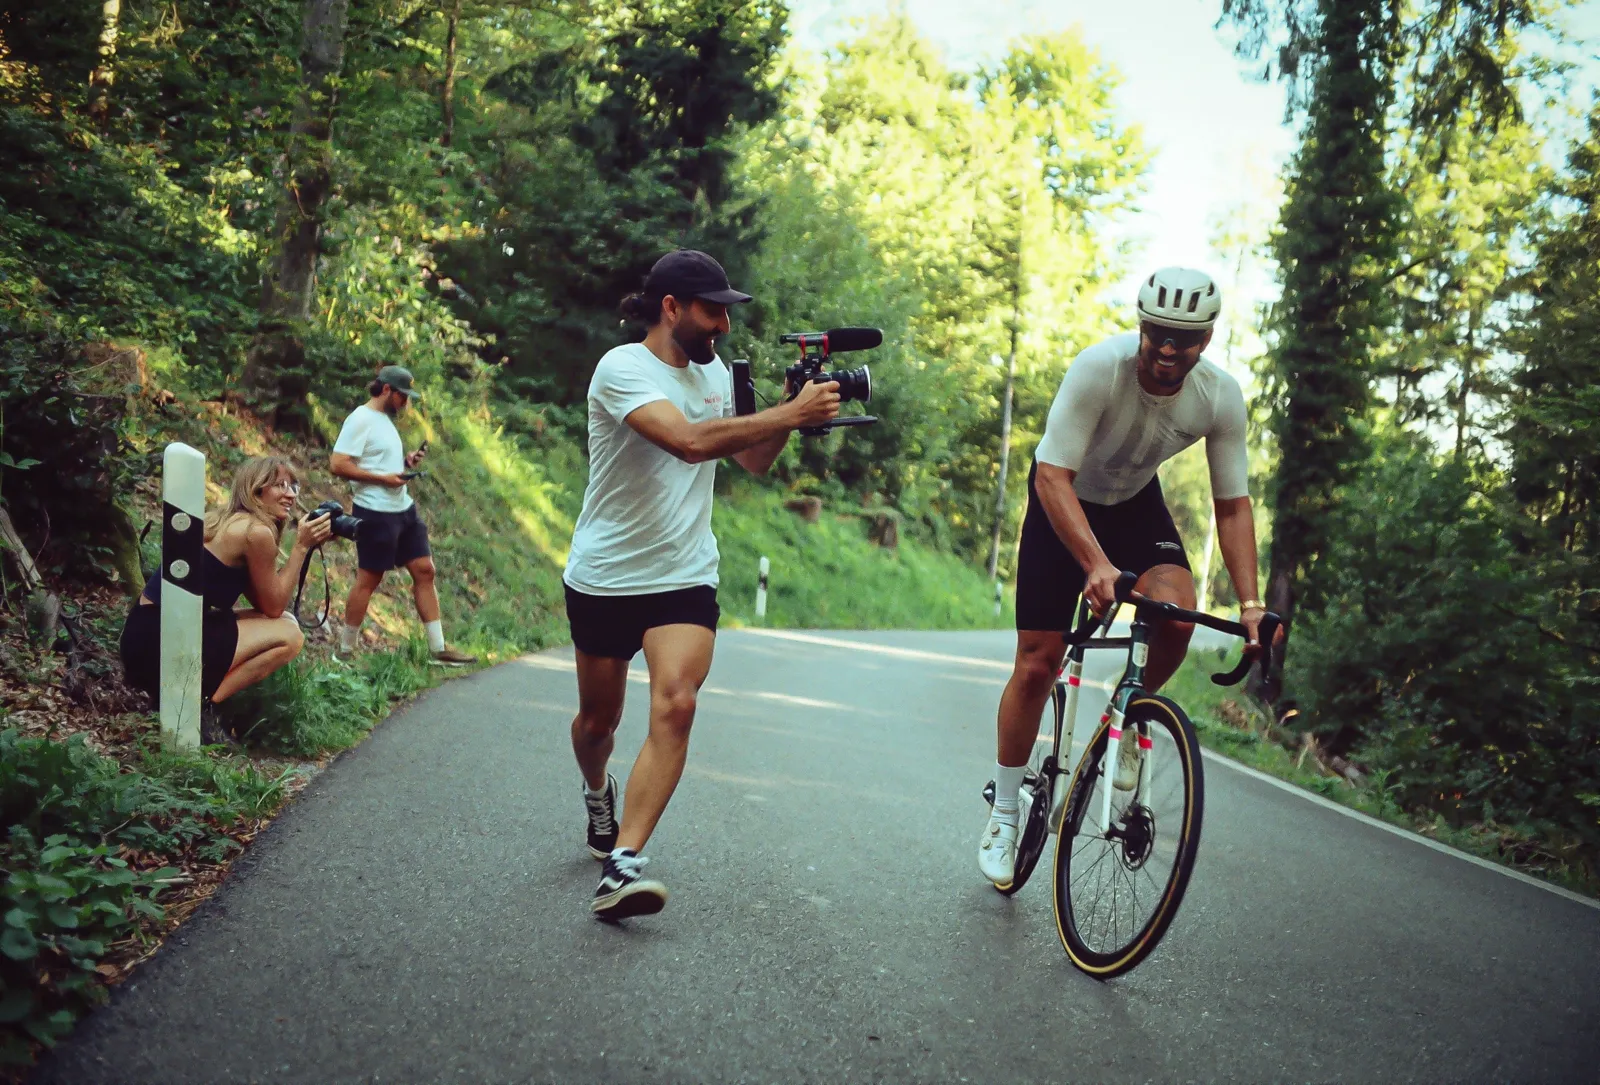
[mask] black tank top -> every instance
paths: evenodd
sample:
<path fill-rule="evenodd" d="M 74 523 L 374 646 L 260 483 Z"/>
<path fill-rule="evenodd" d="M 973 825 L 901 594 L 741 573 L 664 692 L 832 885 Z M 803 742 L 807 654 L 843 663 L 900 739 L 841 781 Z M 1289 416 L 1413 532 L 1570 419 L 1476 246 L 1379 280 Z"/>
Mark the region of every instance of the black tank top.
<path fill-rule="evenodd" d="M 208 549 L 203 549 L 201 576 L 204 604 L 208 609 L 231 610 L 250 583 L 248 566 L 232 567 L 226 565 Z M 162 577 L 158 574 L 147 581 L 142 595 L 155 603 L 159 603 Z"/>

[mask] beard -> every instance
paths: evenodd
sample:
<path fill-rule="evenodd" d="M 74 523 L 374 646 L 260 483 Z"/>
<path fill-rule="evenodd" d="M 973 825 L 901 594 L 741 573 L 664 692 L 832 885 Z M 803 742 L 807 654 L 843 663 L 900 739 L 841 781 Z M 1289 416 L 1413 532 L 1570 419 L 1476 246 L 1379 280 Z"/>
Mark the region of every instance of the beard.
<path fill-rule="evenodd" d="M 708 364 L 715 359 L 715 348 L 714 337 L 702 330 L 674 329 L 672 333 L 674 339 L 690 361 L 699 364 Z"/>

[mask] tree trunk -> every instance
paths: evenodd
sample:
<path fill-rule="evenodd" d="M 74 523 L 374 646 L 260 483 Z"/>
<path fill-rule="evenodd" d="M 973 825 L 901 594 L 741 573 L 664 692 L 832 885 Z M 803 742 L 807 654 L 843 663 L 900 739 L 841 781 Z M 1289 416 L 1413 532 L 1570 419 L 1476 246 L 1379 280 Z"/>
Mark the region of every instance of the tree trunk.
<path fill-rule="evenodd" d="M 102 8 L 102 28 L 99 47 L 99 59 L 89 78 L 90 99 L 89 104 L 90 115 L 99 123 L 105 123 L 110 109 L 109 92 L 114 80 L 114 65 L 119 28 L 121 0 L 104 0 Z"/>
<path fill-rule="evenodd" d="M 450 0 L 445 51 L 445 66 L 441 97 L 443 128 L 441 143 L 446 149 L 452 146 L 455 115 L 454 93 L 457 65 L 457 39 L 461 0 Z"/>
<path fill-rule="evenodd" d="M 1384 183 L 1384 116 L 1392 97 L 1391 77 L 1398 33 L 1388 18 L 1387 0 L 1319 0 L 1318 64 L 1302 147 L 1293 164 L 1277 255 L 1286 273 L 1278 323 L 1283 333 L 1271 356 L 1276 371 L 1292 378 L 1274 409 L 1274 433 L 1280 456 L 1273 489 L 1273 531 L 1266 602 L 1282 619 L 1288 637 L 1297 604 L 1307 597 L 1316 606 L 1317 564 L 1326 550 L 1341 488 L 1368 456 L 1361 427 L 1372 393 L 1371 336 L 1382 320 L 1386 271 L 1395 261 L 1396 199 Z M 1274 653 L 1274 673 L 1253 673 L 1248 690 L 1270 702 L 1281 692 L 1282 651 Z"/>
<path fill-rule="evenodd" d="M 315 300 L 316 270 L 325 205 L 332 189 L 332 133 L 347 25 L 349 0 L 306 0 L 300 61 L 303 75 L 303 87 L 284 162 L 285 188 L 275 224 L 274 251 L 263 274 L 258 330 L 241 382 L 246 395 L 279 429 L 304 433 L 309 423 L 304 404 L 309 382 L 303 341 Z"/>
<path fill-rule="evenodd" d="M 1026 190 L 1022 189 L 1019 194 L 1017 248 L 1012 289 L 1013 310 L 1010 325 L 1010 344 L 1007 375 L 1004 391 L 998 478 L 994 526 L 987 566 L 989 579 L 997 577 L 999 551 L 1006 521 L 1008 472 L 1012 424 L 1012 414 L 1021 318 L 1021 302 L 1023 278 L 1023 235 L 1025 228 Z"/>

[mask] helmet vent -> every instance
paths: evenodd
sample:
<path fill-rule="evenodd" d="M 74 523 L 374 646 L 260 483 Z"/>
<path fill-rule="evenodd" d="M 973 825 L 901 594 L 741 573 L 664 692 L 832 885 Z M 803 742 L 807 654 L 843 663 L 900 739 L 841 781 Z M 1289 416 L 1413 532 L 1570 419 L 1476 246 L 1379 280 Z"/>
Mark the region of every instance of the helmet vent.
<path fill-rule="evenodd" d="M 1200 299 L 1199 292 L 1191 293 L 1191 296 L 1188 307 L 1188 312 L 1195 313 Z"/>
<path fill-rule="evenodd" d="M 1165 308 L 1167 303 L 1167 288 L 1163 286 L 1159 288 L 1157 304 L 1158 308 Z"/>

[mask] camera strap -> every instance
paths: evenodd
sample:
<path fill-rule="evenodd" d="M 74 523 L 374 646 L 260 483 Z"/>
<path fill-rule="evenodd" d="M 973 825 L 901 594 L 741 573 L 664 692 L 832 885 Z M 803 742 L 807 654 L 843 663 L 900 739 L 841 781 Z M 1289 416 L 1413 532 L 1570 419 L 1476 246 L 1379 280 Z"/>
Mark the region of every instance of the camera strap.
<path fill-rule="evenodd" d="M 326 559 L 319 545 L 313 553 L 320 558 L 323 572 L 324 586 L 324 604 L 321 615 L 314 624 L 307 624 L 300 616 L 301 602 L 311 563 L 311 556 L 309 553 L 299 573 L 297 589 L 293 607 L 293 613 L 297 622 L 302 628 L 314 630 L 323 628 L 327 622 L 331 608 L 331 594 Z"/>

